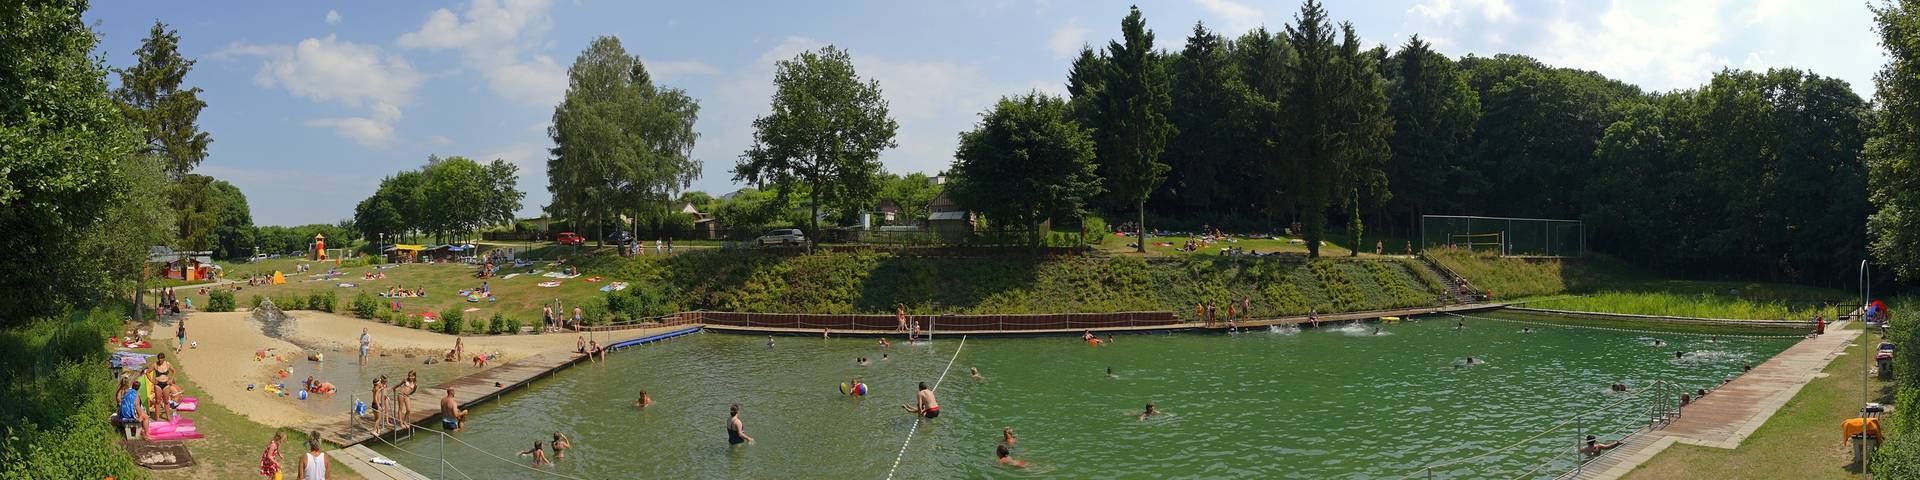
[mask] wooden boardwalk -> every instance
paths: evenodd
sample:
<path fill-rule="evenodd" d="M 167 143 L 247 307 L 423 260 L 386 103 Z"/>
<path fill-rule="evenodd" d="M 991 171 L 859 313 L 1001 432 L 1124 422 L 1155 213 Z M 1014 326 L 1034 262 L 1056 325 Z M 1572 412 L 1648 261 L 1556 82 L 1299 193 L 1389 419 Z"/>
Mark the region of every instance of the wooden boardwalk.
<path fill-rule="evenodd" d="M 1406 317 L 1439 313 L 1477 311 L 1504 308 L 1506 303 L 1471 303 L 1462 304 L 1373 311 L 1336 313 L 1321 315 L 1311 319 L 1307 316 L 1276 317 L 1253 319 L 1236 322 L 1238 328 L 1260 328 L 1279 325 L 1299 325 L 1313 323 L 1340 323 L 1370 320 L 1387 316 Z M 1064 329 L 1029 329 L 932 331 L 935 337 L 962 335 L 984 336 L 1005 335 L 1009 336 L 1079 334 L 1088 331 L 1099 333 L 1140 333 L 1197 330 L 1224 331 L 1228 329 L 1226 321 L 1219 321 L 1210 326 L 1202 322 L 1190 322 L 1154 325 L 1078 328 Z M 812 328 L 752 327 L 705 324 L 696 326 L 708 330 L 736 333 L 818 336 L 823 329 Z M 871 330 L 828 329 L 828 334 L 836 336 L 883 336 L 904 337 L 906 333 L 891 329 Z"/>
<path fill-rule="evenodd" d="M 328 455 L 346 465 L 357 474 L 369 480 L 430 480 L 427 476 L 417 473 L 403 466 L 397 465 L 384 465 L 372 463 L 372 459 L 380 456 L 364 445 L 354 445 L 348 447 L 327 452 Z"/>
<path fill-rule="evenodd" d="M 1610 450 L 1567 478 L 1583 479 L 1613 479 L 1622 477 L 1672 444 L 1679 443 L 1729 449 L 1735 448 L 1770 418 L 1864 331 L 1844 329 L 1845 322 L 1828 325 L 1827 334 L 1801 341 L 1682 409 L 1680 417 L 1663 428 L 1633 436 L 1620 448 Z"/>
<path fill-rule="evenodd" d="M 439 404 L 448 389 L 452 389 L 457 402 L 464 408 L 496 398 L 514 389 L 524 387 L 536 379 L 545 377 L 560 369 L 583 360 L 585 355 L 571 352 L 557 352 L 533 356 L 494 367 L 432 387 L 420 388 L 412 398 L 412 412 L 403 420 L 408 424 L 435 423 L 440 415 Z M 357 445 L 374 439 L 370 416 L 355 420 L 350 412 L 335 419 L 312 426 L 312 430 L 320 432 L 322 440 L 341 446 Z M 391 430 L 382 430 L 380 434 L 391 434 Z"/>

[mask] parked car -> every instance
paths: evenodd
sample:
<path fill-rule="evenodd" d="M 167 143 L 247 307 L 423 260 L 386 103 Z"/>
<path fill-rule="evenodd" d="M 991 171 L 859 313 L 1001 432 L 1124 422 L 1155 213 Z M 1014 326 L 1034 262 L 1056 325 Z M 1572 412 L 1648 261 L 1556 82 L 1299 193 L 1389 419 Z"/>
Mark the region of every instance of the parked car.
<path fill-rule="evenodd" d="M 562 232 L 556 235 L 556 242 L 561 245 L 570 245 L 577 246 L 584 245 L 585 238 L 573 232 Z"/>
<path fill-rule="evenodd" d="M 766 234 L 757 238 L 756 243 L 763 246 L 770 245 L 797 245 L 805 243 L 806 239 L 803 232 L 798 229 L 776 229 L 770 231 Z"/>
<path fill-rule="evenodd" d="M 257 262 L 269 259 L 270 258 L 269 254 L 261 253 L 255 255 L 251 258 L 250 262 Z"/>

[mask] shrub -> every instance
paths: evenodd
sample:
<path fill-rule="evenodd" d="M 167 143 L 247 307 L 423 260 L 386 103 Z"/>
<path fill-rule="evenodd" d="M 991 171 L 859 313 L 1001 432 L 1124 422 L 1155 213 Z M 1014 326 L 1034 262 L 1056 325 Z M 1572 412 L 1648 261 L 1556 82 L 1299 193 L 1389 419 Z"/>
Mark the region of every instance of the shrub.
<path fill-rule="evenodd" d="M 406 319 L 406 325 L 408 328 L 419 329 L 426 329 L 428 325 L 421 316 L 413 315 L 406 315 L 402 312 L 400 317 Z"/>
<path fill-rule="evenodd" d="M 488 328 L 489 326 L 488 319 L 477 316 L 466 318 L 466 324 L 465 331 L 477 334 L 484 334 L 489 333 Z"/>
<path fill-rule="evenodd" d="M 216 290 L 210 293 L 206 311 L 211 312 L 230 312 L 234 310 L 235 306 L 235 300 L 233 295 L 230 291 Z"/>
<path fill-rule="evenodd" d="M 316 292 L 312 293 L 307 297 L 305 306 L 307 309 L 328 312 L 334 312 L 337 302 L 337 294 L 331 290 L 327 290 L 322 292 Z"/>
<path fill-rule="evenodd" d="M 1081 242 L 1090 245 L 1099 245 L 1104 242 L 1108 233 L 1108 225 L 1102 217 L 1091 215 L 1084 215 L 1081 220 Z"/>
<path fill-rule="evenodd" d="M 486 332 L 490 334 L 499 334 L 507 332 L 507 319 L 503 313 L 497 312 L 487 322 Z"/>
<path fill-rule="evenodd" d="M 291 295 L 283 297 L 274 297 L 273 302 L 280 310 L 302 310 L 307 309 L 307 305 L 308 297 L 304 297 L 296 295 Z"/>
<path fill-rule="evenodd" d="M 601 325 L 607 322 L 609 314 L 605 301 L 599 302 L 588 301 L 579 306 L 583 309 L 583 322 L 588 325 Z"/>
<path fill-rule="evenodd" d="M 353 312 L 356 317 L 366 319 L 373 319 L 380 310 L 380 302 L 376 300 L 372 295 L 363 291 L 359 293 L 354 297 L 351 307 Z"/>
<path fill-rule="evenodd" d="M 464 318 L 459 306 L 457 305 L 447 309 L 441 313 L 438 323 L 441 332 L 450 335 L 459 335 L 464 327 Z"/>
<path fill-rule="evenodd" d="M 522 326 L 522 322 L 520 320 L 512 318 L 505 319 L 505 325 L 503 333 L 508 334 L 518 334 Z"/>
<path fill-rule="evenodd" d="M 258 309 L 263 303 L 263 296 L 256 294 L 250 296 L 249 303 L 250 308 Z"/>

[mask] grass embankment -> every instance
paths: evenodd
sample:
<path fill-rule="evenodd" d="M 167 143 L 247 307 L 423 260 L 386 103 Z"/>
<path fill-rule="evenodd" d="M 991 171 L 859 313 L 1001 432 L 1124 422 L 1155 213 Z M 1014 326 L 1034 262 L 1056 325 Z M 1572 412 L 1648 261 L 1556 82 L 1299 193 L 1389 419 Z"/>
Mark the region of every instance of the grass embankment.
<path fill-rule="evenodd" d="M 1583 296 L 1549 299 L 1525 304 L 1526 307 L 1549 309 L 1650 315 L 1747 320 L 1808 320 L 1820 315 L 1832 321 L 1842 308 L 1828 305 L 1794 304 L 1782 301 L 1753 300 L 1706 293 L 1688 294 L 1649 292 L 1606 291 Z"/>
<path fill-rule="evenodd" d="M 1830 319 L 1847 308 L 1831 306 L 1850 298 L 1847 292 L 1801 285 L 1749 282 L 1666 279 L 1650 276 L 1601 255 L 1569 260 L 1509 258 L 1462 252 L 1432 251 L 1427 253 L 1438 264 L 1467 278 L 1475 287 L 1493 290 L 1497 301 L 1521 301 L 1527 307 L 1595 312 L 1733 319 L 1810 320 L 1817 314 Z"/>
<path fill-rule="evenodd" d="M 1856 465 L 1851 464 L 1851 447 L 1842 441 L 1840 425 L 1844 419 L 1856 416 L 1861 399 L 1863 370 L 1859 348 L 1854 347 L 1828 364 L 1822 375 L 1809 383 L 1737 448 L 1727 449 L 1675 444 L 1633 470 L 1627 477 L 1634 479 L 1690 479 L 1713 478 L 1793 479 L 1858 478 Z M 1892 383 L 1876 380 L 1867 385 L 1878 402 L 1889 401 Z M 1868 340 L 1877 343 L 1880 338 L 1876 335 Z M 1887 456 L 1884 449 L 1876 461 Z M 1861 325 L 1854 323 L 1848 327 L 1856 329 Z M 1910 466 L 1914 460 L 1904 460 Z"/>
<path fill-rule="evenodd" d="M 144 471 L 135 466 L 128 455 L 116 444 L 121 435 L 106 419 L 115 409 L 117 381 L 106 367 L 106 339 L 120 331 L 120 310 L 102 309 L 39 319 L 0 331 L 0 379 L 0 426 L 0 479 L 52 479 L 145 478 Z"/>
<path fill-rule="evenodd" d="M 559 288 L 536 287 L 538 282 L 555 280 L 525 273 L 558 268 L 547 264 L 501 271 L 523 275 L 489 281 L 498 301 L 470 303 L 452 293 L 479 285 L 471 267 L 423 263 L 384 270 L 387 280 L 359 280 L 372 266 L 345 268 L 346 276 L 336 281 L 308 281 L 304 275 L 280 286 L 244 287 L 236 296 L 244 307 L 255 294 L 275 299 L 335 294 L 342 312 L 358 292 L 377 292 L 393 286 L 426 288 L 429 297 L 400 300 L 407 314 L 473 308 L 467 319 L 500 313 L 527 323 L 538 322 L 541 303 L 559 299 L 567 306 L 584 305 L 591 317 L 637 317 L 688 310 L 818 313 L 891 312 L 897 303 L 916 313 L 1035 313 L 1170 310 L 1191 318 L 1195 304 L 1211 301 L 1222 305 L 1250 297 L 1255 315 L 1269 316 L 1429 305 L 1436 299 L 1441 279 L 1425 266 L 1406 259 L 1330 259 L 1308 262 L 1301 256 L 1255 258 L 1203 256 L 1156 259 L 1101 255 L 1051 257 L 925 258 L 873 252 L 784 255 L 747 251 L 704 251 L 667 256 L 649 255 L 624 258 L 590 249 L 568 261 L 584 269 L 582 278 L 562 280 Z M 634 283 L 625 293 L 605 294 L 597 289 L 614 280 Z M 538 249 L 532 255 L 556 254 L 564 250 Z M 205 297 L 182 291 L 203 306 Z M 584 281 L 596 275 L 604 278 L 598 283 Z M 337 287 L 340 282 L 355 283 L 355 287 Z"/>

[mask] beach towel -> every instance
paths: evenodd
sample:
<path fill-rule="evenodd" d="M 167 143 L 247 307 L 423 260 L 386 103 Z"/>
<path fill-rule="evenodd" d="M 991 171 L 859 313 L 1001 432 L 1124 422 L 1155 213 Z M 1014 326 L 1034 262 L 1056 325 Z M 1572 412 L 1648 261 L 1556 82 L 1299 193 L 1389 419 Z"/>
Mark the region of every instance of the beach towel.
<path fill-rule="evenodd" d="M 561 284 L 557 281 L 548 281 L 546 282 L 541 282 L 537 284 L 538 286 L 551 288 L 552 287 L 557 287 Z"/>
<path fill-rule="evenodd" d="M 137 464 L 148 469 L 159 470 L 167 470 L 193 466 L 195 463 L 192 456 L 184 445 L 177 443 L 160 443 L 144 440 L 129 440 L 120 443 Z"/>
<path fill-rule="evenodd" d="M 502 277 L 502 279 L 511 279 L 516 277 L 522 274 L 518 273 L 511 273 L 513 274 L 508 274 Z"/>
<path fill-rule="evenodd" d="M 357 286 L 356 284 L 343 282 L 337 284 L 337 287 L 342 288 L 352 288 Z"/>
<path fill-rule="evenodd" d="M 470 307 L 465 309 L 464 308 L 463 312 L 473 312 L 481 310 L 480 308 L 474 307 Z"/>
<path fill-rule="evenodd" d="M 595 282 L 595 283 L 603 281 L 603 278 L 599 276 L 596 276 L 585 279 L 585 281 L 590 282 Z"/>
<path fill-rule="evenodd" d="M 192 412 L 197 410 L 197 398 L 193 397 L 186 397 L 182 396 L 176 408 L 176 410 L 184 412 Z"/>
<path fill-rule="evenodd" d="M 616 281 L 600 288 L 599 291 L 606 292 L 621 291 L 627 288 L 628 284 L 625 282 L 618 282 Z"/>

